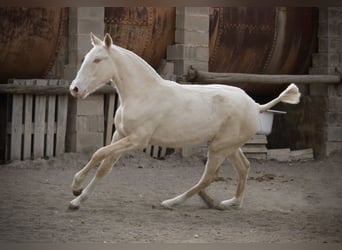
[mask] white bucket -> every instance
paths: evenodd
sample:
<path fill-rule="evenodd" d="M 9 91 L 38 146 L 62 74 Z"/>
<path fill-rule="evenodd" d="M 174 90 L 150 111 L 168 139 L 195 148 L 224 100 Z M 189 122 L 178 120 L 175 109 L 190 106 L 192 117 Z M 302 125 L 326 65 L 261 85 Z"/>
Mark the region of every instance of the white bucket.
<path fill-rule="evenodd" d="M 272 130 L 273 120 L 274 114 L 286 114 L 286 112 L 282 111 L 272 110 L 268 110 L 259 114 L 259 128 L 257 132 L 257 134 L 269 135 L 270 134 Z"/>

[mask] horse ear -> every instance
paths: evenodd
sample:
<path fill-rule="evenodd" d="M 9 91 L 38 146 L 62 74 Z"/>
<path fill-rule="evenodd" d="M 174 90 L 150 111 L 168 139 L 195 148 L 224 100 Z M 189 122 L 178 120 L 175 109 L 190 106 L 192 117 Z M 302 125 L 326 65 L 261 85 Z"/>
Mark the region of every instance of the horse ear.
<path fill-rule="evenodd" d="M 93 46 L 98 45 L 102 42 L 102 41 L 91 32 L 90 34 L 91 42 Z"/>
<path fill-rule="evenodd" d="M 106 47 L 109 48 L 110 48 L 113 43 L 112 39 L 109 33 L 106 33 L 105 37 L 104 38 L 104 42 Z"/>

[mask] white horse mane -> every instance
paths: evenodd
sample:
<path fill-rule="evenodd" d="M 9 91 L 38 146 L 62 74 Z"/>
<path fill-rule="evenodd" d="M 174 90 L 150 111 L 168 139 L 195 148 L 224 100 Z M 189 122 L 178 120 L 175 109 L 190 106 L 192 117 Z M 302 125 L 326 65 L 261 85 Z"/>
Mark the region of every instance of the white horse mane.
<path fill-rule="evenodd" d="M 134 149 L 143 148 L 150 144 L 177 148 L 209 141 L 208 156 L 204 172 L 200 180 L 188 190 L 173 198 L 162 202 L 162 206 L 169 208 L 183 202 L 195 194 L 199 193 L 209 206 L 222 209 L 232 206 L 241 206 L 250 164 L 240 147 L 254 136 L 259 126 L 259 113 L 265 111 L 280 102 L 284 102 L 294 104 L 299 102 L 300 94 L 298 89 L 293 83 L 276 98 L 270 102 L 260 106 L 242 90 L 236 87 L 221 85 L 183 85 L 162 79 L 153 68 L 137 55 L 130 51 L 113 44 L 111 36 L 107 33 L 103 41 L 91 34 L 91 41 L 94 46 L 87 55 L 76 77 L 70 87 L 71 94 L 76 97 L 84 98 L 97 88 L 101 86 L 113 78 L 121 99 L 121 104 L 116 113 L 115 120 L 116 129 L 111 144 L 97 150 L 83 169 L 75 174 L 72 185 L 73 191 L 77 197 L 70 202 L 70 208 L 75 209 L 91 194 L 99 180 L 111 171 L 112 167 L 122 154 Z M 235 196 L 218 204 L 206 194 L 205 190 L 215 178 L 221 164 L 228 157 L 240 177 Z M 82 192 L 82 184 L 87 174 L 97 163 L 101 163 L 94 177 Z"/>

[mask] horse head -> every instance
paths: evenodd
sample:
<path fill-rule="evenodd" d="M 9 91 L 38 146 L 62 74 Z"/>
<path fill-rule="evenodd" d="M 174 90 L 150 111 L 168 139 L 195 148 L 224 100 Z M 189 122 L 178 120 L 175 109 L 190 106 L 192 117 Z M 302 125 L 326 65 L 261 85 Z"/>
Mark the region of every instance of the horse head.
<path fill-rule="evenodd" d="M 113 42 L 111 36 L 107 33 L 102 41 L 92 33 L 90 33 L 91 42 L 93 47 L 85 56 L 76 77 L 72 82 L 70 86 L 70 92 L 72 96 L 84 99 L 91 93 L 111 80 L 113 76 L 113 69 L 115 69 L 115 66 L 111 56 L 111 50 Z"/>

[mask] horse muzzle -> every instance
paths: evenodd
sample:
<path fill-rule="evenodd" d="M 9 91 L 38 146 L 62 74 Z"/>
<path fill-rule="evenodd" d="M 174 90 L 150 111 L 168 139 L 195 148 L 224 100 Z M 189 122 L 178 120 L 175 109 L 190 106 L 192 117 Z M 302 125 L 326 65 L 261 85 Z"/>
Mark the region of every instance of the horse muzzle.
<path fill-rule="evenodd" d="M 71 84 L 69 89 L 72 96 L 78 98 L 84 98 L 86 94 L 86 91 L 84 90 L 74 82 L 71 83 L 73 84 Z"/>

